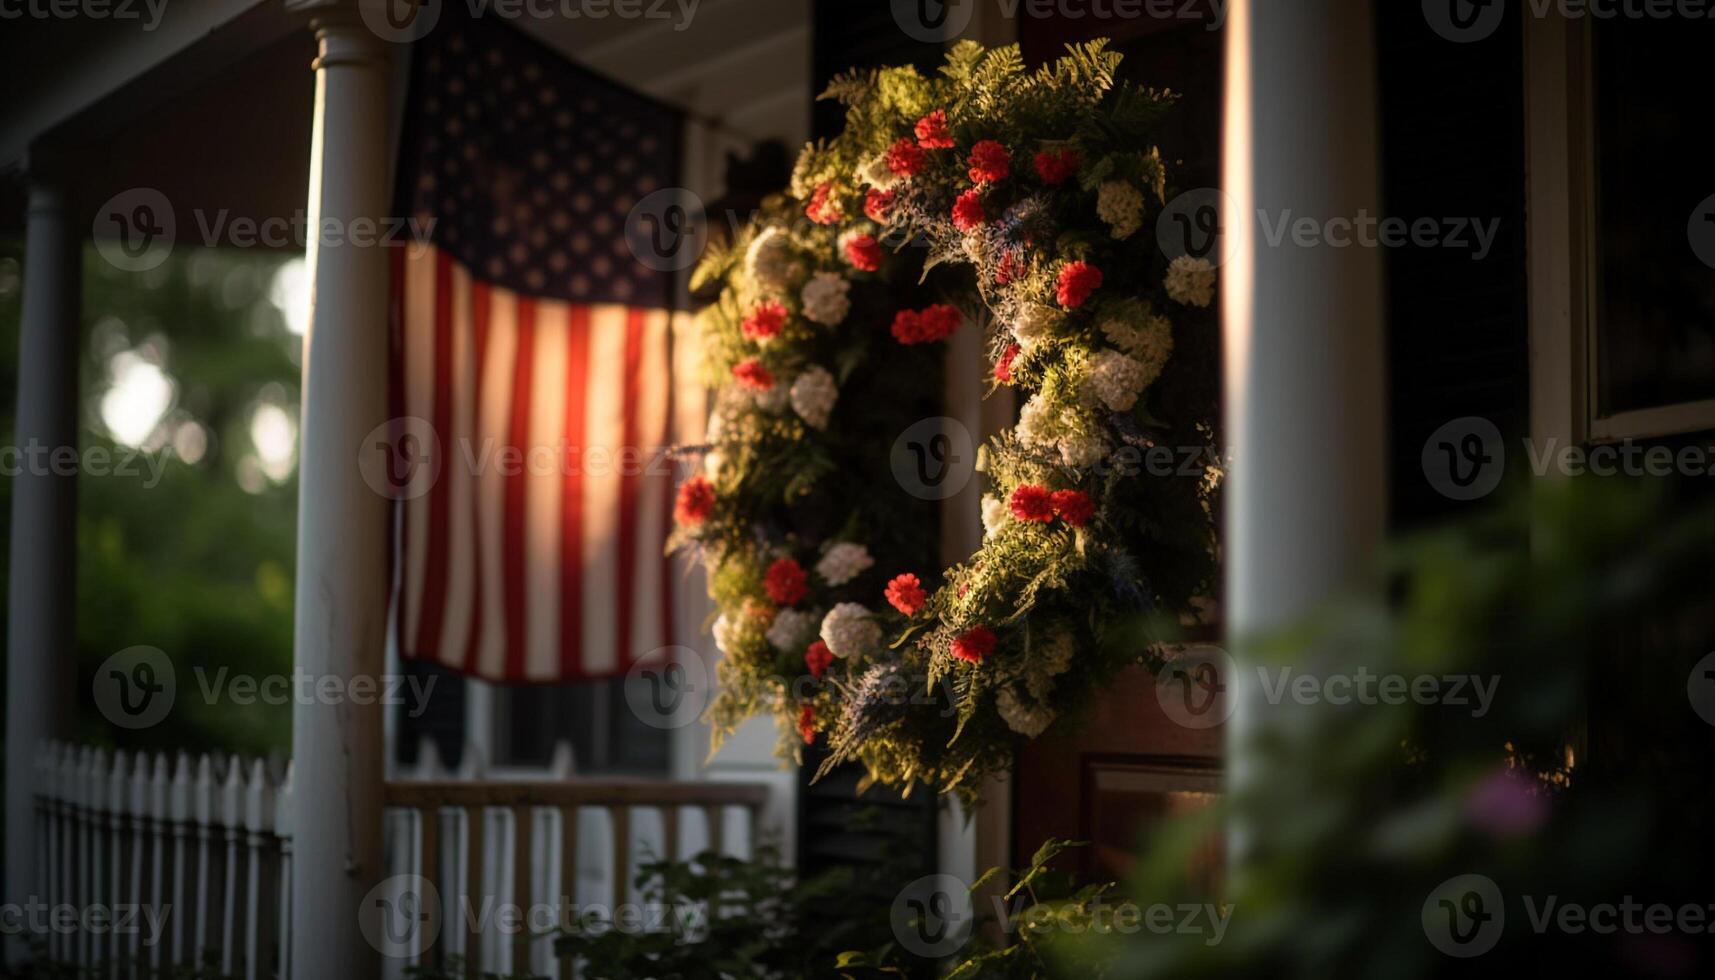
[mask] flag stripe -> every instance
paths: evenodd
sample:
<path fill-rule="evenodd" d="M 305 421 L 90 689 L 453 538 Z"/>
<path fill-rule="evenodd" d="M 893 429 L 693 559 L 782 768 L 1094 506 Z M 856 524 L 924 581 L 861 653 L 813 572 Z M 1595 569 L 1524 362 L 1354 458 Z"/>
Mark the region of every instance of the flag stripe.
<path fill-rule="evenodd" d="M 672 475 L 662 452 L 673 428 L 672 319 L 666 311 L 521 296 L 477 277 L 445 251 L 430 247 L 409 255 L 398 265 L 394 299 L 400 322 L 401 411 L 430 421 L 438 438 L 439 477 L 426 495 L 401 502 L 399 633 L 402 651 L 498 682 L 554 682 L 615 676 L 672 636 L 671 575 L 662 551 L 671 525 Z"/>
<path fill-rule="evenodd" d="M 585 421 L 588 403 L 580 394 L 587 378 L 591 316 L 588 306 L 576 305 L 569 312 L 566 352 L 566 379 L 576 379 L 564 396 L 564 437 L 579 463 L 580 478 L 564 481 L 561 505 L 562 521 L 560 532 L 561 596 L 562 617 L 560 621 L 561 675 L 567 677 L 578 677 L 584 674 L 581 618 L 584 610 L 583 587 L 583 485 L 581 474 L 587 461 Z"/>

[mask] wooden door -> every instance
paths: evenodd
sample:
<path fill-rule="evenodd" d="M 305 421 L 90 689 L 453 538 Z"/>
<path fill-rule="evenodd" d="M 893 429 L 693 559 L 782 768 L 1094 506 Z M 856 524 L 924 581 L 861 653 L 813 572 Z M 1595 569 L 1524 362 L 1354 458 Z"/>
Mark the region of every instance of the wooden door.
<path fill-rule="evenodd" d="M 1011 841 L 1014 866 L 1026 865 L 1036 848 L 1049 837 L 1089 841 L 1092 845 L 1069 853 L 1067 865 L 1089 880 L 1123 880 L 1134 860 L 1139 838 L 1151 822 L 1207 804 L 1220 789 L 1225 725 L 1184 724 L 1164 710 L 1151 671 L 1137 666 L 1122 674 L 1102 697 L 1088 721 L 1073 734 L 1038 739 L 1019 754 L 1014 773 Z M 1158 135 L 1165 157 L 1174 163 L 1171 185 L 1179 191 L 1219 187 L 1224 35 L 1208 5 L 1199 5 L 1170 20 L 1020 17 L 1020 44 L 1027 61 L 1036 65 L 1060 55 L 1065 44 L 1106 36 L 1125 57 L 1120 75 L 1127 80 L 1180 93 L 1181 99 Z M 1223 861 L 1218 837 L 1195 857 L 1194 880 L 1213 880 Z M 1216 643 L 1220 630 L 1204 627 L 1195 639 Z M 1204 701 L 1201 710 L 1222 713 L 1225 703 Z"/>

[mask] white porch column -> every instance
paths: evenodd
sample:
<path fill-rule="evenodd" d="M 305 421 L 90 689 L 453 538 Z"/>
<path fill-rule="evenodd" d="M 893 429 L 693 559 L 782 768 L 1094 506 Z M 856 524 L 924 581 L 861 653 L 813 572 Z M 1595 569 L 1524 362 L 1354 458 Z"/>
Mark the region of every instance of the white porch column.
<path fill-rule="evenodd" d="M 1227 232 L 1237 236 L 1238 251 L 1223 271 L 1226 417 L 1234 461 L 1227 489 L 1226 566 L 1229 634 L 1239 641 L 1238 662 L 1244 666 L 1243 637 L 1293 620 L 1353 581 L 1381 538 L 1385 518 L 1384 421 L 1381 284 L 1382 257 L 1376 247 L 1297 247 L 1288 236 L 1275 246 L 1258 234 L 1260 210 L 1273 222 L 1286 212 L 1322 220 L 1380 215 L 1372 25 L 1368 0 L 1233 0 L 1228 22 L 1224 181 L 1236 213 L 1226 216 Z M 1236 698 L 1228 760 L 1234 781 L 1246 779 L 1243 737 L 1280 707 L 1264 705 L 1241 668 L 1230 693 Z M 1243 852 L 1243 828 L 1237 828 L 1236 850 Z"/>
<path fill-rule="evenodd" d="M 13 481 L 9 575 L 5 749 L 5 902 L 26 902 L 34 891 L 37 848 L 33 824 L 33 771 L 39 740 L 61 735 L 70 715 L 75 674 L 74 626 L 75 474 L 77 422 L 81 236 L 63 184 L 32 178 L 27 212 L 15 444 L 21 451 L 22 472 Z M 21 936 L 7 942 L 8 962 L 25 952 Z"/>
<path fill-rule="evenodd" d="M 295 667 L 304 675 L 348 691 L 351 678 L 378 678 L 384 668 L 388 502 L 365 484 L 358 466 L 361 439 L 386 418 L 387 253 L 380 247 L 314 233 L 325 222 L 348 228 L 355 219 L 378 220 L 387 212 L 390 57 L 387 45 L 363 25 L 351 3 L 311 0 L 290 5 L 312 14 L 319 45 L 308 213 L 312 231 L 307 253 L 314 298 L 304 360 L 295 626 Z M 383 711 L 378 705 L 309 698 L 294 709 L 295 847 L 291 954 L 296 976 L 318 978 L 379 976 L 378 957 L 359 931 L 359 903 L 382 875 Z"/>

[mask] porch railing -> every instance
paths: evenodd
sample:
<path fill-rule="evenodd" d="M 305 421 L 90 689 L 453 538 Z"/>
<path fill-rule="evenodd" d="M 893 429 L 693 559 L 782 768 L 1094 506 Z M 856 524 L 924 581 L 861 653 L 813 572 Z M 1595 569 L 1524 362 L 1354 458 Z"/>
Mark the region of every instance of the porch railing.
<path fill-rule="evenodd" d="M 292 767 L 234 757 L 140 754 L 53 743 L 39 754 L 37 787 L 38 894 L 45 907 L 77 909 L 76 924 L 51 926 L 41 937 L 47 958 L 117 980 L 150 975 L 172 965 L 212 964 L 222 977 L 290 979 L 291 868 L 299 860 L 339 860 L 337 855 L 300 855 L 292 849 Z M 631 880 L 638 861 L 714 850 L 746 857 L 753 853 L 769 791 L 765 784 L 570 777 L 569 747 L 556 752 L 560 779 L 487 779 L 478 765 L 468 765 L 453 779 L 435 771 L 433 763 L 385 784 L 387 871 L 380 901 L 439 905 L 431 927 L 380 933 L 385 977 L 402 977 L 408 964 L 442 965 L 446 956 L 459 956 L 470 978 L 486 971 L 572 978 L 575 964 L 555 958 L 550 936 L 572 916 L 597 915 L 608 921 L 634 898 Z M 136 930 L 120 931 L 90 918 L 91 909 L 135 915 Z"/>

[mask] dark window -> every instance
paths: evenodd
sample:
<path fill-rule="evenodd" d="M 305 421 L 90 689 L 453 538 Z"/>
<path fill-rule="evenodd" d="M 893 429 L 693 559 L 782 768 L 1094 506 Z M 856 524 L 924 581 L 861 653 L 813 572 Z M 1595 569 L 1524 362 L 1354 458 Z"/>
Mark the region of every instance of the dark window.
<path fill-rule="evenodd" d="M 563 741 L 572 745 L 575 771 L 580 774 L 666 775 L 669 763 L 669 731 L 645 723 L 627 706 L 623 679 L 561 685 L 502 689 L 496 716 L 500 719 L 495 761 L 497 765 L 539 767 L 549 765 L 557 744 Z"/>
<path fill-rule="evenodd" d="M 1629 410 L 1715 399 L 1715 268 L 1700 258 L 1690 242 L 1698 230 L 1715 244 L 1714 205 L 1705 203 L 1715 194 L 1715 178 L 1708 163 L 1715 154 L 1715 132 L 1708 124 L 1708 82 L 1715 31 L 1707 23 L 1676 18 L 1613 18 L 1593 22 L 1593 96 L 1596 156 L 1595 201 L 1597 415 L 1602 417 Z"/>

